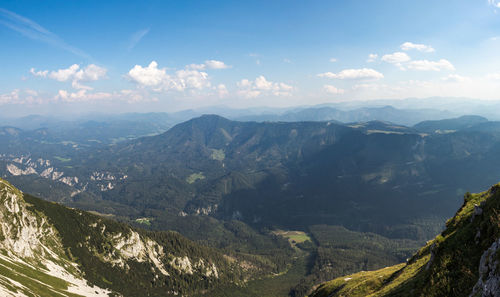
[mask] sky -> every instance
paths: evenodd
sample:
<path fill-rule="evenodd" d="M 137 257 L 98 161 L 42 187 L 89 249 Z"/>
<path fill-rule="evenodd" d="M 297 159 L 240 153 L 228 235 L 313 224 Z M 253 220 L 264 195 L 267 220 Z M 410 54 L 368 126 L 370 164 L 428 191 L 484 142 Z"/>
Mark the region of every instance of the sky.
<path fill-rule="evenodd" d="M 500 100 L 500 0 L 465 0 L 413 1 L 391 0 L 363 1 L 353 0 L 321 1 L 310 0 L 196 1 L 51 1 L 1 0 L 0 5 L 0 114 L 14 115 L 27 113 L 138 112 L 161 111 L 170 112 L 207 106 L 224 106 L 242 108 L 261 106 L 280 107 L 365 100 L 440 97 L 467 97 L 486 100 Z"/>

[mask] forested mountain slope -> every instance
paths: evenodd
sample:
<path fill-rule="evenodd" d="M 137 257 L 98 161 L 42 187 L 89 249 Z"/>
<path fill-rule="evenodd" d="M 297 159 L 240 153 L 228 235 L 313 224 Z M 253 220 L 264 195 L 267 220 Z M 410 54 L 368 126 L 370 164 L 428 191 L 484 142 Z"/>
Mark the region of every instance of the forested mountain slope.
<path fill-rule="evenodd" d="M 78 210 L 71 209 L 24 194 L 5 181 L 0 179 L 0 289 L 2 296 L 78 296 L 105 295 L 142 296 L 187 296 L 206 292 L 224 285 L 238 285 L 257 275 L 268 272 L 255 260 L 235 254 L 225 254 L 210 248 L 203 247 L 188 240 L 174 232 L 149 232 Z"/>

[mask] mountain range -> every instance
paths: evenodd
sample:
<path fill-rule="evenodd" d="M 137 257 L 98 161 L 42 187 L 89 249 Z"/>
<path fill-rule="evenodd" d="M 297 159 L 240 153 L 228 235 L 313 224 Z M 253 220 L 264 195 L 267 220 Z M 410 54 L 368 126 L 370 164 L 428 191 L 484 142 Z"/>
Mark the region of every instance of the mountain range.
<path fill-rule="evenodd" d="M 235 121 L 215 115 L 204 115 L 175 125 L 161 134 L 117 139 L 122 132 L 100 122 L 86 126 L 86 132 L 80 134 L 70 128 L 64 133 L 49 127 L 33 130 L 6 127 L 0 128 L 0 175 L 25 192 L 78 209 L 90 211 L 100 218 L 112 219 L 155 234 L 164 230 L 174 230 L 187 237 L 186 242 L 213 250 L 213 254 L 249 257 L 257 268 L 243 276 L 246 290 L 233 279 L 226 279 L 210 288 L 206 283 L 200 286 L 218 291 L 213 296 L 226 296 L 228 290 L 238 291 L 240 296 L 258 296 L 266 287 L 268 291 L 277 290 L 272 296 L 305 296 L 312 286 L 332 278 L 362 270 L 372 270 L 399 263 L 409 257 L 421 244 L 441 231 L 445 221 L 461 203 L 461 198 L 466 191 L 478 191 L 497 181 L 500 175 L 497 157 L 500 149 L 500 124 L 477 116 L 467 116 L 451 119 L 426 121 L 410 126 L 381 121 L 343 123 L 337 120 L 317 121 Z M 99 135 L 99 141 L 88 141 L 93 134 Z M 71 133 L 88 136 L 68 138 Z M 95 282 L 98 287 L 107 288 L 103 283 Z M 366 244 L 366 238 L 371 238 L 372 245 Z M 268 278 L 274 273 L 280 276 Z"/>

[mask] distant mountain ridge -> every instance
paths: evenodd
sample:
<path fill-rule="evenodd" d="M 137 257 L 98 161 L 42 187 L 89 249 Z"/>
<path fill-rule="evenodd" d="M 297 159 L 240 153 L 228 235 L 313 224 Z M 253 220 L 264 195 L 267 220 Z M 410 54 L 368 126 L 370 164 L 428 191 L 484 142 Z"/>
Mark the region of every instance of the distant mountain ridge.
<path fill-rule="evenodd" d="M 437 131 L 441 133 L 452 132 L 459 130 L 462 130 L 476 126 L 480 124 L 487 123 L 489 120 L 481 116 L 467 115 L 456 118 L 440 120 L 428 121 L 424 121 L 417 124 L 413 127 L 414 129 L 425 132 L 430 132 L 432 133 Z"/>
<path fill-rule="evenodd" d="M 428 119 L 444 119 L 455 115 L 451 112 L 429 109 L 397 109 L 391 106 L 375 107 L 368 107 L 345 110 L 327 106 L 325 107 L 311 107 L 287 111 L 281 114 L 250 115 L 236 118 L 234 119 L 245 121 L 251 120 L 258 121 L 284 121 L 288 122 L 307 121 L 336 121 L 344 123 L 359 122 L 364 122 L 377 120 L 381 120 L 410 126 Z"/>
<path fill-rule="evenodd" d="M 6 176 L 15 175 L 15 180 L 44 175 L 65 183 L 72 196 L 65 202 L 70 205 L 85 208 L 92 206 L 105 213 L 113 213 L 128 217 L 148 216 L 160 209 L 166 213 L 151 224 L 155 228 L 170 224 L 180 216 L 206 215 L 225 220 L 237 218 L 258 226 L 275 225 L 292 228 L 312 224 L 340 224 L 359 231 L 381 232 L 387 236 L 399 236 L 405 232 L 387 226 L 404 226 L 413 230 L 406 233 L 422 238 L 427 231 L 411 226 L 409 214 L 428 214 L 426 202 L 439 197 L 448 197 L 433 202 L 432 216 L 444 216 L 457 201 L 461 190 L 480 188 L 500 176 L 496 158 L 499 149 L 498 138 L 495 133 L 470 131 L 474 126 L 448 134 L 430 133 L 383 121 L 343 124 L 334 121 L 320 122 L 238 122 L 214 115 L 206 115 L 179 124 L 160 135 L 140 138 L 114 145 L 87 149 L 69 146 L 48 167 L 32 164 L 38 157 L 6 158 L 2 166 Z M 31 182 L 25 185 L 29 191 L 42 194 L 42 185 Z M 467 171 L 485 172 L 472 178 Z M 485 122 L 481 119 L 480 126 L 495 122 Z M 389 211 L 394 206 L 399 212 Z"/>

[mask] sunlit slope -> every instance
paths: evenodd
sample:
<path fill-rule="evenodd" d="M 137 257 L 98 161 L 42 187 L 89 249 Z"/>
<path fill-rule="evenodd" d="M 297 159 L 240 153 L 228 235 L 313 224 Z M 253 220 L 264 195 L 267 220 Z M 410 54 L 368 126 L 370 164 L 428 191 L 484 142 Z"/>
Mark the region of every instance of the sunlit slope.
<path fill-rule="evenodd" d="M 21 192 L 6 182 L 0 179 L 0 296 L 74 296 L 107 295 L 110 291 L 87 284 L 84 274 L 67 255 L 58 232 L 44 214 L 30 209 Z"/>
<path fill-rule="evenodd" d="M 487 191 L 479 194 L 467 194 L 463 205 L 453 218 L 447 221 L 446 229 L 433 240 L 429 242 L 414 255 L 407 263 L 394 266 L 375 271 L 357 273 L 352 275 L 341 277 L 322 284 L 311 296 L 315 297 L 330 296 L 455 296 L 500 296 L 500 254 L 498 250 L 500 246 L 500 185 L 496 185 Z"/>
<path fill-rule="evenodd" d="M 252 262 L 246 262 L 249 268 L 244 271 L 240 268 L 240 260 L 237 256 L 225 255 L 218 251 L 200 246 L 173 232 L 150 232 L 131 228 L 125 224 L 109 220 L 79 210 L 71 209 L 24 194 L 5 181 L 0 179 L 0 296 L 106 296 L 111 293 L 126 296 L 162 296 L 191 295 L 201 292 L 207 292 L 214 288 L 224 284 L 240 284 L 258 269 Z"/>

